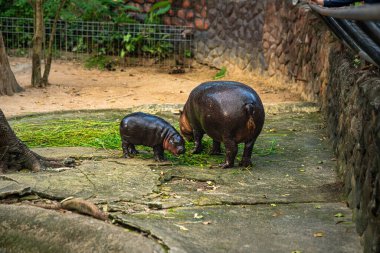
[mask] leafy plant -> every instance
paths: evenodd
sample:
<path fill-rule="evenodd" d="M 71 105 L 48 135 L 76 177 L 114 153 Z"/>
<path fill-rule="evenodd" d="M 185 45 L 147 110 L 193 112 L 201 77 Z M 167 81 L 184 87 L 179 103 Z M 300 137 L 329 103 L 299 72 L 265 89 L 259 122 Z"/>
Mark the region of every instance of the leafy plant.
<path fill-rule="evenodd" d="M 227 70 L 225 66 L 224 66 L 220 69 L 221 70 L 217 72 L 213 79 L 216 80 L 222 78 L 226 75 Z"/>
<path fill-rule="evenodd" d="M 85 52 L 87 48 L 87 46 L 84 42 L 84 39 L 83 38 L 79 38 L 77 42 L 76 46 L 73 47 L 72 51 L 75 52 L 79 53 L 80 52 Z"/>
<path fill-rule="evenodd" d="M 192 56 L 192 51 L 187 49 L 188 50 L 185 50 L 184 54 L 186 58 L 192 58 L 193 54 Z"/>
<path fill-rule="evenodd" d="M 142 47 L 142 51 L 150 54 L 159 58 L 159 59 L 163 59 L 169 56 L 172 51 L 173 47 L 171 43 L 167 41 L 169 37 L 169 34 L 163 34 L 160 39 L 155 41 L 151 39 L 150 40 L 151 43 L 146 44 Z"/>
<path fill-rule="evenodd" d="M 99 55 L 95 56 L 92 56 L 86 59 L 84 64 L 86 68 L 90 69 L 95 68 L 102 70 L 104 70 L 106 67 L 110 62 L 111 61 L 110 58 L 104 55 Z"/>
<path fill-rule="evenodd" d="M 355 58 L 353 61 L 353 64 L 355 68 L 359 68 L 360 64 L 361 64 L 361 60 L 359 58 Z"/>
<path fill-rule="evenodd" d="M 138 36 L 133 37 L 132 34 L 129 33 L 123 37 L 123 48 L 121 52 L 121 57 L 125 58 L 126 54 L 130 54 L 136 51 L 143 38 L 143 35 L 141 34 L 136 35 Z"/>
<path fill-rule="evenodd" d="M 165 14 L 170 10 L 171 6 L 171 5 L 170 1 L 161 1 L 163 2 L 158 2 L 154 4 L 148 12 L 147 19 L 146 17 L 145 23 L 148 24 L 160 24 L 161 22 L 161 16 Z"/>

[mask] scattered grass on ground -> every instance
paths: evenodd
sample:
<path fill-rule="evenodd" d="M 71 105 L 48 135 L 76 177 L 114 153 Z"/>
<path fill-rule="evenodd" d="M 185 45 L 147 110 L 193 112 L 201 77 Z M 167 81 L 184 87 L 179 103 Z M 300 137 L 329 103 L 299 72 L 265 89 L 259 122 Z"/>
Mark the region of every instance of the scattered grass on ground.
<path fill-rule="evenodd" d="M 94 119 L 86 118 L 65 118 L 60 119 L 54 118 L 41 120 L 23 121 L 13 120 L 11 124 L 17 136 L 29 147 L 91 147 L 105 149 L 119 149 L 121 154 L 121 139 L 119 133 L 119 119 L 103 119 L 94 117 Z M 175 164 L 182 165 L 189 165 L 205 167 L 222 163 L 224 160 L 224 151 L 222 155 L 212 156 L 208 154 L 212 147 L 212 140 L 206 136 L 203 139 L 204 152 L 200 154 L 191 154 L 194 147 L 194 143 L 186 142 L 186 155 L 177 156 L 177 157 L 166 151 L 165 152 L 167 159 Z M 254 155 L 263 156 L 271 155 L 276 153 L 277 142 L 276 139 L 267 136 L 259 139 L 254 149 Z M 137 146 L 138 151 L 144 150 L 137 157 L 145 159 L 153 159 L 152 147 Z M 238 158 L 240 158 L 243 151 L 244 145 L 240 143 L 239 147 Z M 179 128 L 178 122 L 171 122 L 177 130 Z"/>

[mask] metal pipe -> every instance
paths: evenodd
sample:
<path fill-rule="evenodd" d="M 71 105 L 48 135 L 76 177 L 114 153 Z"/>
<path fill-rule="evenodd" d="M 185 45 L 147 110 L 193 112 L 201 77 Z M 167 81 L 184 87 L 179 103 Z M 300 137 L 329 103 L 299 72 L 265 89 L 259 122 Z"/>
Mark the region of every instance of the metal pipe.
<path fill-rule="evenodd" d="M 337 20 L 331 17 L 328 17 L 322 16 L 322 18 L 329 27 L 338 38 L 342 40 L 345 44 L 357 53 L 365 60 L 379 67 L 380 67 L 380 64 L 376 63 L 374 59 L 373 59 L 358 45 L 356 41 L 352 39 L 350 35 L 343 29 L 337 21 Z"/>
<path fill-rule="evenodd" d="M 377 66 L 380 66 L 380 48 L 366 33 L 361 30 L 359 26 L 357 26 L 355 22 L 347 20 L 337 19 L 336 21 L 359 46 L 360 44 L 360 48 L 365 52 L 375 61 Z"/>
<path fill-rule="evenodd" d="M 319 6 L 315 4 L 309 4 L 312 10 L 324 16 L 328 16 L 336 18 L 345 19 L 360 20 L 364 20 L 368 21 L 370 20 L 374 21 L 376 20 L 380 20 L 380 4 L 365 4 L 361 6 L 337 7 L 339 8 L 326 8 Z"/>
<path fill-rule="evenodd" d="M 372 21 L 360 21 L 356 22 L 359 27 L 378 45 L 380 45 L 380 23 L 376 23 Z"/>

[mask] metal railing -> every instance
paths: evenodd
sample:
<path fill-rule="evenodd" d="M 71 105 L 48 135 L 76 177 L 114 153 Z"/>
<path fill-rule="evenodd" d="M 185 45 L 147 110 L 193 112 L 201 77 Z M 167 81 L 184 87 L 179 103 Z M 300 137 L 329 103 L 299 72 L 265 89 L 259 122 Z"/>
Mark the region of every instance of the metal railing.
<path fill-rule="evenodd" d="M 72 22 L 58 21 L 53 48 L 53 57 L 67 59 L 81 59 L 93 56 L 110 56 L 121 61 L 127 65 L 150 65 L 154 64 L 172 66 L 190 66 L 193 53 L 193 28 L 182 26 L 173 26 L 135 23 L 119 24 L 108 22 L 92 22 L 76 21 Z M 0 17 L 0 30 L 2 31 L 5 44 L 8 54 L 15 56 L 30 55 L 33 35 L 33 19 L 25 18 L 20 18 Z M 44 46 L 47 46 L 52 27 L 53 20 L 45 20 Z M 123 40 L 127 34 L 130 40 Z M 121 57 L 123 49 L 125 52 L 125 56 Z"/>

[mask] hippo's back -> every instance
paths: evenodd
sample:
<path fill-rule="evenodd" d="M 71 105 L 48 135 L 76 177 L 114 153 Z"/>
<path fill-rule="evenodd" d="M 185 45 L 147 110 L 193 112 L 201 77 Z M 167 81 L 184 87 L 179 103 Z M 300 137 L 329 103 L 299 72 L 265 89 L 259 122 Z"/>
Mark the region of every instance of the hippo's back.
<path fill-rule="evenodd" d="M 172 127 L 169 123 L 162 119 L 156 116 L 140 112 L 136 112 L 128 115 L 124 117 L 120 124 L 120 131 L 121 137 L 128 141 L 130 143 L 137 145 L 153 146 L 162 143 L 163 139 L 167 135 L 169 131 L 173 131 Z"/>
<path fill-rule="evenodd" d="M 231 112 L 238 110 L 237 106 L 238 107 L 251 103 L 259 107 L 263 107 L 260 99 L 256 92 L 250 87 L 244 84 L 238 82 L 226 81 L 220 82 L 215 81 L 211 82 L 207 82 L 200 85 L 193 90 L 190 95 L 189 98 L 194 105 L 206 106 L 206 107 L 211 105 L 216 106 L 218 105 L 223 107 L 224 110 L 231 110 Z"/>

